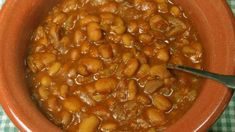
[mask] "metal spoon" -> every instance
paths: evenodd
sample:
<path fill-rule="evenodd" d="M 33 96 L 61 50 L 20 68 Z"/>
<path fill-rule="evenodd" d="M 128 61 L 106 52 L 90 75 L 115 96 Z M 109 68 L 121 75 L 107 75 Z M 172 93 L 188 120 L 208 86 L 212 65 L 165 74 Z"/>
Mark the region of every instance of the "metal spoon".
<path fill-rule="evenodd" d="M 229 88 L 234 89 L 235 91 L 235 76 L 233 75 L 225 75 L 217 74 L 202 70 L 196 69 L 189 67 L 178 65 L 171 64 L 167 64 L 167 68 L 170 69 L 183 71 L 189 73 L 202 77 L 211 79 L 219 82 L 223 84 Z"/>

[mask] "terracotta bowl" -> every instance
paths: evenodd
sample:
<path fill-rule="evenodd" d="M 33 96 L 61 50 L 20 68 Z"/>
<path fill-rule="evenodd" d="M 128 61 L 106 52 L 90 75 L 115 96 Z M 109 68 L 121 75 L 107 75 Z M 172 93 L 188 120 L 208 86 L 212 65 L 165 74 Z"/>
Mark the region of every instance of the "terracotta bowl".
<path fill-rule="evenodd" d="M 17 127 L 22 131 L 61 131 L 43 116 L 32 101 L 24 79 L 24 60 L 31 33 L 39 23 L 46 13 L 58 0 L 7 0 L 0 14 L 0 94 L 0 98 L 1 104 L 7 114 Z M 205 53 L 205 68 L 209 71 L 226 74 L 234 74 L 235 70 L 235 38 L 234 19 L 225 0 L 174 0 L 178 3 L 189 13 L 204 45 Z M 167 129 L 169 131 L 204 131 L 211 126 L 223 111 L 231 98 L 232 92 L 222 85 L 210 80 L 205 80 L 203 86 L 201 93 L 192 107 L 180 120 Z"/>

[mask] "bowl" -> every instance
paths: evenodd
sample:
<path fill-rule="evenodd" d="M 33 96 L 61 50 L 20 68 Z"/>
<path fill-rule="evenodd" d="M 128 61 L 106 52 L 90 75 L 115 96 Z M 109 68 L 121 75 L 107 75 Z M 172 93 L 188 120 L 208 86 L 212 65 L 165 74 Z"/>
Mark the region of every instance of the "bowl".
<path fill-rule="evenodd" d="M 7 114 L 16 126 L 22 131 L 62 131 L 54 125 L 42 115 L 31 99 L 28 89 L 25 82 L 25 64 L 24 59 L 27 52 L 27 46 L 30 42 L 30 36 L 39 23 L 46 14 L 59 0 L 28 0 L 20 1 L 6 0 L 5 5 L 4 5 L 0 14 L 0 85 L 0 103 Z M 205 69 L 214 72 L 224 74 L 235 74 L 235 37 L 234 18 L 225 0 L 192 0 L 188 1 L 184 0 L 174 0 L 187 12 L 188 12 L 199 34 L 205 50 Z M 167 129 L 166 131 L 206 131 L 217 119 L 227 105 L 233 92 L 222 85 L 210 80 L 205 80 L 203 83 L 201 92 L 191 109 L 178 121 Z"/>

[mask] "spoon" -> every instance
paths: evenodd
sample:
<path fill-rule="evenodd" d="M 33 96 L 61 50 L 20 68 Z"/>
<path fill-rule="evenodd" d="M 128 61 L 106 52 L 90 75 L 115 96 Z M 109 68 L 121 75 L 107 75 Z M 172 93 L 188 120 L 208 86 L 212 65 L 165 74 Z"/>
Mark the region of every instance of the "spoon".
<path fill-rule="evenodd" d="M 233 75 L 224 75 L 212 73 L 204 70 L 201 70 L 185 66 L 171 64 L 167 64 L 167 68 L 170 69 L 174 70 L 178 70 L 193 74 L 198 76 L 211 79 L 219 82 L 223 84 L 229 88 L 234 89 L 235 91 L 235 76 Z"/>

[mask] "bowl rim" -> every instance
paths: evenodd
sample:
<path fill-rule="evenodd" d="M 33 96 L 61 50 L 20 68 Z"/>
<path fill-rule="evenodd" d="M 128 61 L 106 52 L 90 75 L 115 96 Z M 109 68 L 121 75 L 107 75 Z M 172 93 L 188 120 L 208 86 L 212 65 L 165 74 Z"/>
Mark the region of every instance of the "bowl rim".
<path fill-rule="evenodd" d="M 3 93 L 4 87 L 3 89 L 4 84 L 2 82 L 1 84 L 1 79 L 5 77 L 2 74 L 2 69 L 0 69 L 0 103 L 2 106 L 2 107 L 8 116 L 11 120 L 16 126 L 19 129 L 23 131 L 29 130 L 29 128 L 19 120 L 15 114 L 16 113 L 12 113 L 13 108 L 9 107 L 14 105 L 10 103 L 12 102 L 7 101 L 9 97 L 8 96 L 4 96 L 4 91 Z M 9 0 L 6 0 L 4 4 L 0 10 L 0 25 L 5 25 L 3 24 L 6 20 L 6 16 L 7 18 L 6 12 L 9 16 L 8 7 L 11 6 L 12 6 L 13 1 Z M 217 117 L 222 114 L 223 111 L 219 112 L 218 111 L 218 107 L 214 110 L 218 113 L 214 113 L 213 117 L 209 117 L 211 118 L 206 121 L 210 120 L 212 123 L 208 124 L 203 124 L 200 126 L 198 126 L 197 130 L 202 131 L 200 130 L 205 130 L 205 128 L 210 127 L 212 124 L 214 122 L 217 120 Z M 233 30 L 235 33 L 235 18 L 232 13 L 229 6 L 228 5 L 225 0 L 221 0 L 223 5 L 226 9 L 226 13 L 225 15 L 229 16 L 230 20 L 229 20 L 233 25 Z M 226 98 L 225 96 L 221 102 L 218 102 L 218 106 L 220 107 L 224 107 L 221 109 L 225 109 L 225 106 L 227 106 L 232 96 L 232 92 L 233 93 L 231 90 L 227 90 L 226 93 L 227 97 Z M 0 57 L 0 62 L 1 60 L 1 55 Z M 235 70 L 234 68 L 233 73 Z M 233 63 L 235 63 L 234 61 Z"/>

